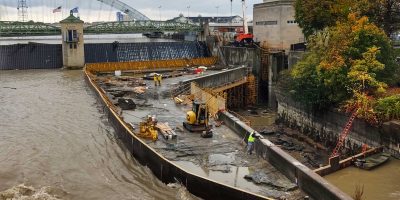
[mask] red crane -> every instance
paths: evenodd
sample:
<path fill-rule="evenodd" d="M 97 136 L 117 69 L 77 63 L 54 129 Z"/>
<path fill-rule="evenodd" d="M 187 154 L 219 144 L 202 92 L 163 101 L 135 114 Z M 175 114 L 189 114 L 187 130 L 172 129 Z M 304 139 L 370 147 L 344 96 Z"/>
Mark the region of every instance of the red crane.
<path fill-rule="evenodd" d="M 235 36 L 233 44 L 235 46 L 241 46 L 252 45 L 254 41 L 254 39 L 253 41 L 254 35 L 251 33 L 249 33 L 247 21 L 246 10 L 246 1 L 244 0 L 242 0 L 242 4 L 243 22 L 243 32 L 241 32 L 236 35 Z M 232 0 L 231 1 L 231 7 L 232 5 Z"/>
<path fill-rule="evenodd" d="M 352 114 L 347 123 L 345 127 L 341 133 L 338 139 L 338 142 L 331 155 L 330 158 L 334 157 L 339 155 L 339 151 L 343 145 L 345 141 L 345 140 L 349 133 L 352 127 L 354 121 L 357 115 L 357 113 L 358 109 L 355 109 L 355 110 Z"/>

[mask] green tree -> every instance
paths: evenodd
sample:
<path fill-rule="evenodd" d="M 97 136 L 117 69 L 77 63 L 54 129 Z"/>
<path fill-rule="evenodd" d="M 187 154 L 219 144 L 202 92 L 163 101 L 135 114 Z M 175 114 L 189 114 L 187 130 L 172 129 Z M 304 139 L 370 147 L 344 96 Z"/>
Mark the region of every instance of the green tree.
<path fill-rule="evenodd" d="M 384 30 L 386 34 L 390 37 L 394 33 L 400 30 L 400 0 L 358 0 L 358 7 L 361 8 L 361 14 L 368 16 L 372 22 L 373 22 Z"/>
<path fill-rule="evenodd" d="M 307 38 L 318 31 L 325 29 L 323 28 L 334 26 L 339 21 L 347 20 L 348 13 L 356 13 L 360 16 L 365 16 L 369 17 L 371 21 L 384 30 L 387 36 L 390 36 L 400 29 L 400 0 L 296 0 L 294 5 L 296 13 L 295 14 L 295 18 Z"/>
<path fill-rule="evenodd" d="M 356 96 L 356 93 L 362 93 L 367 91 L 372 94 L 382 92 L 386 86 L 385 81 L 393 79 L 395 73 L 398 67 L 392 64 L 390 43 L 384 32 L 372 23 L 368 21 L 367 17 L 357 17 L 357 14 L 352 13 L 348 15 L 348 20 L 337 23 L 334 27 L 326 28 L 309 38 L 309 51 L 303 60 L 298 63 L 291 71 L 292 81 L 292 88 L 291 92 L 295 99 L 315 109 L 321 109 L 340 104 Z"/>
<path fill-rule="evenodd" d="M 347 0 L 296 0 L 294 5 L 295 9 L 295 18 L 299 25 L 302 29 L 304 34 L 307 38 L 318 31 L 322 30 L 327 27 L 335 25 L 338 20 L 345 19 L 352 9 L 351 8 L 352 6 L 355 7 L 353 1 Z"/>

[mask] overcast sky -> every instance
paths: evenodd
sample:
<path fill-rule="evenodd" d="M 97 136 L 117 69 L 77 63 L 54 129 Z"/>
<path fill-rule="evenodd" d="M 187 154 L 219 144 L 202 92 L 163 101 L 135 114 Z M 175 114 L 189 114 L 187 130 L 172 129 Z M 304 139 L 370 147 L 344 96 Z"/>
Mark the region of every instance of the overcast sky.
<path fill-rule="evenodd" d="M 82 20 L 90 22 L 97 21 L 115 21 L 117 10 L 107 5 L 101 3 L 96 0 L 26 0 L 28 5 L 28 19 L 36 21 L 52 22 L 61 20 L 63 18 L 67 17 L 69 10 L 78 5 L 80 9 L 80 16 Z M 230 0 L 120 0 L 129 5 L 154 20 L 159 20 L 160 18 L 159 6 L 161 6 L 161 19 L 163 20 L 170 19 L 177 16 L 181 13 L 185 16 L 188 16 L 188 11 L 187 7 L 190 6 L 189 10 L 189 16 L 196 16 L 200 15 L 205 16 L 217 16 L 217 11 L 219 16 L 229 16 L 231 11 L 230 6 Z M 18 19 L 17 2 L 19 0 L 0 0 L 0 21 L 14 21 Z M 247 16 L 252 20 L 253 5 L 262 2 L 262 0 L 247 0 Z M 241 15 L 241 0 L 233 0 L 233 15 Z M 54 14 L 51 11 L 58 6 L 63 6 L 63 12 Z"/>

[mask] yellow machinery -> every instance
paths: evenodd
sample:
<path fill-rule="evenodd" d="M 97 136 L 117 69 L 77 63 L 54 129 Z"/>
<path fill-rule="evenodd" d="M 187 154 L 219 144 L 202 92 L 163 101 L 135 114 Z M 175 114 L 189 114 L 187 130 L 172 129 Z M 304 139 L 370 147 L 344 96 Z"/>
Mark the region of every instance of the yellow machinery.
<path fill-rule="evenodd" d="M 156 129 L 156 124 L 157 122 L 150 116 L 148 116 L 148 119 L 144 122 L 140 122 L 140 128 L 138 136 L 144 138 L 148 139 L 152 139 L 153 141 L 157 140 L 158 136 L 158 132 Z"/>
<path fill-rule="evenodd" d="M 193 101 L 193 105 L 192 110 L 187 112 L 186 119 L 186 121 L 182 123 L 184 127 L 191 132 L 202 132 L 202 137 L 212 137 L 211 127 L 208 125 L 209 119 L 209 113 L 206 104 L 197 101 Z"/>

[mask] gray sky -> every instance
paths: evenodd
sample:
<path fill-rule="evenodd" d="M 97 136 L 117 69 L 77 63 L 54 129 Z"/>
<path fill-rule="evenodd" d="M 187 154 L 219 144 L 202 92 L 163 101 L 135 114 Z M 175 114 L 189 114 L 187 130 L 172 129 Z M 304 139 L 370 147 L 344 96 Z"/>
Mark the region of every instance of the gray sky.
<path fill-rule="evenodd" d="M 67 17 L 69 10 L 76 6 L 79 6 L 81 19 L 91 22 L 96 21 L 115 21 L 117 10 L 107 5 L 101 3 L 96 0 L 26 0 L 28 5 L 28 18 L 35 21 L 53 22 L 61 20 L 63 18 Z M 181 13 L 185 16 L 189 15 L 187 7 L 190 6 L 189 13 L 190 16 L 196 16 L 200 15 L 205 16 L 217 16 L 217 11 L 219 16 L 230 16 L 230 0 L 120 0 L 138 10 L 150 18 L 158 21 L 160 18 L 159 6 L 162 6 L 161 11 L 161 16 L 162 20 L 170 19 L 177 16 Z M 17 10 L 17 0 L 0 0 L 0 21 L 14 21 L 18 19 Z M 252 20 L 253 4 L 262 2 L 262 0 L 247 0 L 247 16 Z M 241 15 L 241 0 L 233 0 L 233 15 Z M 53 15 L 52 10 L 61 5 L 63 8 L 63 12 L 54 14 Z"/>

